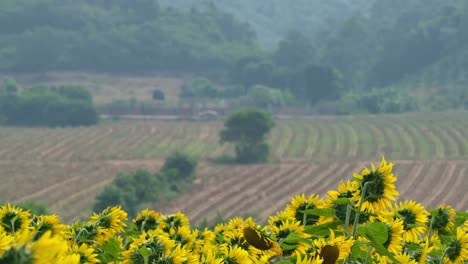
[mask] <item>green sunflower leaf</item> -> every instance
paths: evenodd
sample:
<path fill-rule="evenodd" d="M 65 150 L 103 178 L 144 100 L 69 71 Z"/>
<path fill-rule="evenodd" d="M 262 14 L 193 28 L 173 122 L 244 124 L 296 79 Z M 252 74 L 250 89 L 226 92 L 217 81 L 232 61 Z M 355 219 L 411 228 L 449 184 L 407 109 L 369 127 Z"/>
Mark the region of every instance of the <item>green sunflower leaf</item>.
<path fill-rule="evenodd" d="M 330 208 L 313 208 L 315 209 L 310 209 L 299 211 L 302 213 L 308 215 L 325 216 L 330 217 L 334 217 L 335 215 L 335 210 Z"/>
<path fill-rule="evenodd" d="M 342 204 L 344 205 L 351 204 L 351 200 L 348 198 L 339 198 L 333 201 L 334 204 Z"/>
<path fill-rule="evenodd" d="M 300 242 L 305 243 L 309 245 L 313 244 L 312 243 L 310 240 L 299 236 L 298 234 L 294 233 L 290 233 L 284 240 L 283 242 L 291 244 L 295 244 Z"/>
<path fill-rule="evenodd" d="M 281 246 L 282 249 L 285 250 L 294 250 L 299 246 L 296 244 L 282 243 Z"/>
<path fill-rule="evenodd" d="M 320 237 L 326 236 L 329 235 L 330 231 L 330 229 L 337 229 L 337 228 L 341 223 L 341 221 L 334 221 L 332 222 L 328 222 L 320 225 L 312 226 L 305 226 L 305 230 L 304 231 L 305 233 Z"/>
<path fill-rule="evenodd" d="M 377 252 L 388 257 L 395 263 L 400 263 L 391 252 L 388 251 L 382 244 L 376 243 L 374 242 L 376 241 L 371 240 L 371 246 L 375 248 Z"/>
<path fill-rule="evenodd" d="M 362 248 L 363 246 L 363 244 L 360 244 L 356 243 L 352 246 L 351 251 L 351 259 L 354 260 L 362 260 L 366 259 L 367 254 L 367 250 L 366 248 Z"/>
<path fill-rule="evenodd" d="M 138 251 L 138 253 L 142 255 L 144 257 L 149 257 L 151 254 L 151 252 L 145 245 L 141 247 L 140 248 Z"/>
<path fill-rule="evenodd" d="M 99 249 L 103 252 L 99 254 L 99 257 L 102 263 L 108 263 L 113 261 L 115 262 L 120 260 L 120 252 L 121 254 L 120 244 L 118 240 L 114 239 L 110 239 L 100 246 Z"/>
<path fill-rule="evenodd" d="M 371 239 L 378 243 L 383 244 L 387 241 L 388 237 L 388 234 L 387 227 L 385 224 L 378 222 L 374 222 L 363 226 L 359 226 L 357 229 L 357 233 L 362 236 L 366 238 Z"/>

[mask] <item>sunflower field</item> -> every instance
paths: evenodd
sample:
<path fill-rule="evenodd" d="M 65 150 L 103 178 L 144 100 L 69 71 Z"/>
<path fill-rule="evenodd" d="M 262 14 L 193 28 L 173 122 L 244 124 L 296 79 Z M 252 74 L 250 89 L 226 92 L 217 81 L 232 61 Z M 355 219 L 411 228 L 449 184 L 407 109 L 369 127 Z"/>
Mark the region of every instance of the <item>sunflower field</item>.
<path fill-rule="evenodd" d="M 392 172 L 393 164 L 382 160 L 378 167 L 373 165 L 353 175 L 353 180 L 341 181 L 336 190 L 330 190 L 325 197 L 300 195 L 294 197 L 284 210 L 269 217 L 267 223 L 259 224 L 252 218 L 234 218 L 211 229 L 199 230 L 191 227 L 187 218 L 183 213 L 164 215 L 148 209 L 142 211 L 132 220 L 128 220 L 127 214 L 120 206 L 107 208 L 99 213 L 95 213 L 86 220 L 69 225 L 62 224 L 57 215 L 34 215 L 14 205 L 6 204 L 0 207 L 0 264 L 45 264 L 56 263 L 63 264 L 96 263 L 151 264 L 190 264 L 194 263 L 225 264 L 275 263 L 279 264 L 334 263 L 468 263 L 468 212 L 456 212 L 450 205 L 441 205 L 437 208 L 427 208 L 415 201 L 397 201 L 398 193 L 394 184 L 397 179 Z"/>

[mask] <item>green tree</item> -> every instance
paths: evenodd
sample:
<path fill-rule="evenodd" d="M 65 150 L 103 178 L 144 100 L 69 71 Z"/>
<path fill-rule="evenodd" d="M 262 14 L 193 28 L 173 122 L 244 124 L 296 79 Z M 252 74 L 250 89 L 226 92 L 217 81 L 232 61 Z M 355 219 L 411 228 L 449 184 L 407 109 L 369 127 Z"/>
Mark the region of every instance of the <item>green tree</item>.
<path fill-rule="evenodd" d="M 315 47 L 309 39 L 299 32 L 291 31 L 287 35 L 284 39 L 279 42 L 277 51 L 273 54 L 273 58 L 276 64 L 290 68 L 297 69 L 303 67 L 309 63 L 315 60 L 315 53 L 316 55 Z"/>
<path fill-rule="evenodd" d="M 268 160 L 269 150 L 269 146 L 265 141 L 267 135 L 274 126 L 274 121 L 269 113 L 258 109 L 243 109 L 232 113 L 224 123 L 225 127 L 220 133 L 220 139 L 221 143 L 229 142 L 235 144 L 236 160 L 241 163 L 245 163 L 262 162 Z"/>
<path fill-rule="evenodd" d="M 46 215 L 50 214 L 50 212 L 47 206 L 47 205 L 39 203 L 28 201 L 22 201 L 24 202 L 20 202 L 17 204 L 16 205 L 22 209 L 30 211 L 32 214 L 37 215 Z"/>
<path fill-rule="evenodd" d="M 197 163 L 196 161 L 186 154 L 177 152 L 168 157 L 165 162 L 160 172 L 167 172 L 172 170 L 175 172 L 172 174 L 168 174 L 176 178 L 168 179 L 171 181 L 180 180 L 188 178 L 194 174 L 196 169 Z"/>
<path fill-rule="evenodd" d="M 164 92 L 158 89 L 156 89 L 152 91 L 152 98 L 153 100 L 157 100 L 164 101 L 165 100 L 165 96 Z"/>

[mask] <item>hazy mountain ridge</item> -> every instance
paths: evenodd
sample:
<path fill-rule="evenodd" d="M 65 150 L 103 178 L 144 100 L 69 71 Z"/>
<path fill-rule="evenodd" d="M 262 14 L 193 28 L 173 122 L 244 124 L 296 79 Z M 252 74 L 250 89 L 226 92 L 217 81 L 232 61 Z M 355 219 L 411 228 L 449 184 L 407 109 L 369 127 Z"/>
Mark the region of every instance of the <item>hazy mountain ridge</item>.
<path fill-rule="evenodd" d="M 321 32 L 330 31 L 351 16 L 357 12 L 367 13 L 373 1 L 365 0 L 334 0 L 330 1 L 310 0 L 296 0 L 292 1 L 274 0 L 265 1 L 261 0 L 238 0 L 234 1 L 226 0 L 219 0 L 215 1 L 207 0 L 160 0 L 162 5 L 172 6 L 180 8 L 189 9 L 193 7 L 198 8 L 205 8 L 211 5 L 226 12 L 233 14 L 238 20 L 249 23 L 258 35 L 259 41 L 264 46 L 271 48 L 275 47 L 278 41 L 284 37 L 288 31 L 298 31 L 310 36 L 314 36 Z"/>

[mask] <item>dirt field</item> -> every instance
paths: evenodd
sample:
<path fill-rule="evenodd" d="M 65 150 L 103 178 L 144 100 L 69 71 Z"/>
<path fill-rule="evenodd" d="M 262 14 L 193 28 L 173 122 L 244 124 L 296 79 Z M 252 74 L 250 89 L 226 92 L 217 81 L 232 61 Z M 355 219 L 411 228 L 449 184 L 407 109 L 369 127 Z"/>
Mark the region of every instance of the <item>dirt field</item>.
<path fill-rule="evenodd" d="M 210 163 L 209 159 L 225 154 L 232 154 L 232 149 L 229 145 L 219 146 L 217 134 L 222 127 L 222 122 L 127 121 L 103 124 L 93 127 L 65 128 L 14 128 L 0 127 L 0 202 L 36 201 L 45 203 L 67 222 L 90 214 L 95 196 L 120 172 L 126 172 L 142 167 L 152 170 L 157 170 L 166 156 L 177 150 L 186 152 L 201 160 L 195 185 L 187 194 L 174 201 L 157 204 L 154 208 L 164 212 L 184 211 L 195 222 L 205 219 L 213 219 L 218 213 L 227 218 L 238 215 L 253 214 L 262 219 L 281 209 L 295 194 L 304 193 L 324 194 L 327 190 L 336 188 L 340 180 L 348 179 L 371 161 L 378 161 L 382 154 L 395 165 L 401 199 L 414 199 L 426 205 L 450 204 L 459 210 L 468 210 L 468 198 L 465 193 L 468 188 L 468 120 L 465 113 L 442 113 L 429 115 L 419 114 L 399 116 L 319 118 L 279 120 L 269 139 L 272 146 L 272 160 L 270 164 L 238 166 L 223 166 Z"/>
<path fill-rule="evenodd" d="M 178 100 L 178 95 L 183 82 L 183 78 L 146 76 L 137 76 L 139 77 L 120 75 L 94 74 L 78 72 L 49 72 L 42 74 L 19 75 L 14 77 L 19 85 L 26 88 L 32 85 L 42 84 L 53 85 L 76 84 L 82 85 L 88 88 L 92 93 L 95 103 L 100 104 L 112 102 L 114 100 L 128 100 L 132 97 L 139 101 L 145 101 L 152 100 L 152 92 L 155 88 L 163 91 L 166 97 L 166 101 L 170 103 L 176 103 Z"/>

